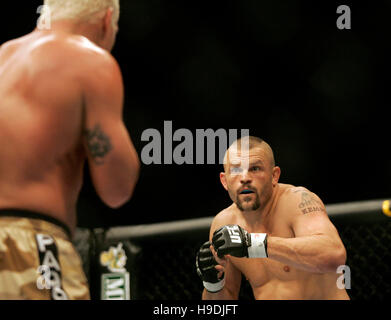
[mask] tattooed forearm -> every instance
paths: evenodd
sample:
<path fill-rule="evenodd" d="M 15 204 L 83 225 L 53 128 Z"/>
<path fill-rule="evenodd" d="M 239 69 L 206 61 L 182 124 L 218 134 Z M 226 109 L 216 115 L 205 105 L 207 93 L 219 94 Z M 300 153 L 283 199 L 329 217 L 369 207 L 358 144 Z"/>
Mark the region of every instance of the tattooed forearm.
<path fill-rule="evenodd" d="M 102 130 L 98 123 L 93 129 L 87 129 L 84 133 L 86 138 L 88 150 L 92 158 L 97 165 L 101 165 L 104 163 L 104 159 L 107 155 L 113 148 L 110 139 Z"/>
<path fill-rule="evenodd" d="M 302 198 L 300 203 L 299 204 L 299 209 L 301 209 L 302 213 L 305 214 L 313 212 L 326 212 L 325 208 L 322 202 L 317 199 L 312 195 L 308 192 L 302 192 Z"/>

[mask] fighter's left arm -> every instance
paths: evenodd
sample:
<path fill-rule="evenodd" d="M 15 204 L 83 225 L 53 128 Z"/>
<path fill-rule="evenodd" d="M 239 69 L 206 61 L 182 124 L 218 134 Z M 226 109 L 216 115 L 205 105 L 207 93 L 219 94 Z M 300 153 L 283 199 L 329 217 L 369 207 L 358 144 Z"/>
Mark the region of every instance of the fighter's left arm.
<path fill-rule="evenodd" d="M 319 273 L 327 273 L 336 272 L 337 267 L 346 263 L 346 250 L 340 238 L 337 230 L 328 217 L 325 206 L 318 196 L 304 188 L 300 188 L 288 195 L 287 204 L 284 209 L 287 213 L 286 217 L 294 234 L 294 238 L 285 238 L 269 236 L 267 239 L 267 253 L 269 258 L 308 272 Z"/>

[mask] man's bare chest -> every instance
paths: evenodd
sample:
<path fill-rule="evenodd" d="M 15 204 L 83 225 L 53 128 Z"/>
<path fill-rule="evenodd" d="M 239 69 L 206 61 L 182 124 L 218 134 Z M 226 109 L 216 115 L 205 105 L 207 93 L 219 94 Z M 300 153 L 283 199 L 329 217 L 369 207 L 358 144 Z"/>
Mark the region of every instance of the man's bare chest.
<path fill-rule="evenodd" d="M 232 264 L 247 278 L 253 287 L 261 286 L 272 280 L 288 281 L 297 279 L 299 271 L 298 271 L 292 267 L 277 261 L 266 258 L 238 258 L 232 257 L 231 260 Z M 275 220 L 257 224 L 250 225 L 243 221 L 238 221 L 239 225 L 244 228 L 250 233 L 267 233 L 269 237 L 294 238 L 294 234 L 292 230 L 286 222 L 275 219 Z"/>

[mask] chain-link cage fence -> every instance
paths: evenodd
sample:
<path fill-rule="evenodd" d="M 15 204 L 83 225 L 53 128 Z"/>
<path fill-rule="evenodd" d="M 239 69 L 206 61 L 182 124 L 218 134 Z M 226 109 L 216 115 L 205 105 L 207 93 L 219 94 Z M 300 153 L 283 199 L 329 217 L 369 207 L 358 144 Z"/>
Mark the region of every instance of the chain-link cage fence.
<path fill-rule="evenodd" d="M 170 240 L 160 239 L 157 243 L 147 242 L 140 242 L 139 244 L 142 248 L 142 253 L 139 258 L 141 269 L 137 270 L 140 291 L 134 293 L 134 299 L 151 300 L 200 300 L 203 289 L 202 283 L 196 272 L 195 263 L 195 257 L 198 250 L 207 237 L 199 237 L 191 239 L 182 239 L 180 243 L 171 239 Z M 247 281 L 243 277 L 240 299 L 247 300 L 253 299 L 251 288 Z"/>
<path fill-rule="evenodd" d="M 391 221 L 386 222 L 361 225 L 357 223 L 341 225 L 337 227 L 340 233 L 341 238 L 345 245 L 347 252 L 347 260 L 346 264 L 349 266 L 351 274 L 351 289 L 347 290 L 350 297 L 355 300 L 360 299 L 365 299 L 384 300 L 391 296 L 391 269 L 390 265 L 391 257 L 390 243 L 391 239 Z"/>
<path fill-rule="evenodd" d="M 101 252 L 107 253 L 120 245 L 128 259 L 124 266 L 129 274 L 129 293 L 127 297 L 138 300 L 200 300 L 203 288 L 195 268 L 195 256 L 200 246 L 208 239 L 209 229 L 209 223 L 203 223 L 203 227 L 197 226 L 196 222 L 192 230 L 192 222 L 187 223 L 188 227 L 181 229 L 181 223 L 177 222 L 170 226 L 164 224 L 143 230 L 132 227 L 126 229 L 114 228 L 105 233 L 101 229 L 99 237 L 95 236 L 93 263 L 86 264 L 93 269 L 88 271 L 91 283 L 91 294 L 94 299 L 108 298 L 104 293 L 104 274 L 113 274 L 112 270 L 102 269 Z M 351 280 L 350 287 L 347 291 L 352 300 L 384 300 L 391 295 L 391 251 L 389 246 L 391 238 L 391 220 L 384 215 L 379 213 L 379 201 L 371 203 L 376 206 L 376 210 L 364 202 L 352 212 L 345 211 L 351 204 L 344 206 L 328 207 L 330 217 L 336 227 L 347 250 L 347 260 L 346 264 L 350 269 Z M 239 299 L 244 300 L 254 300 L 251 288 L 247 280 L 243 277 Z"/>

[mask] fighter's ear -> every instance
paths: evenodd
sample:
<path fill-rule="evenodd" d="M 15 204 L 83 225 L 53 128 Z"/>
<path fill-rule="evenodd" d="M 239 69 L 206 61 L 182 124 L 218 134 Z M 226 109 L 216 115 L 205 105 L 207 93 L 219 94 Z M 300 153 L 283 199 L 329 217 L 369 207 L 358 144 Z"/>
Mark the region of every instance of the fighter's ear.
<path fill-rule="evenodd" d="M 110 7 L 106 10 L 103 20 L 104 18 L 104 28 L 106 32 L 112 27 L 113 23 L 113 17 L 114 9 Z"/>
<path fill-rule="evenodd" d="M 228 191 L 226 177 L 225 172 L 221 172 L 220 175 L 220 180 L 222 184 L 226 191 L 227 189 Z"/>
<path fill-rule="evenodd" d="M 280 167 L 276 166 L 273 168 L 272 179 L 273 186 L 276 186 L 278 183 L 281 172 L 281 171 Z"/>

